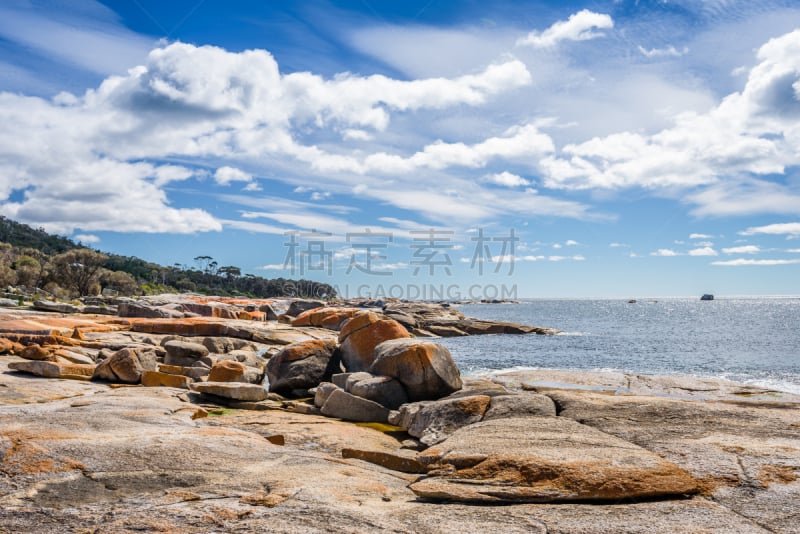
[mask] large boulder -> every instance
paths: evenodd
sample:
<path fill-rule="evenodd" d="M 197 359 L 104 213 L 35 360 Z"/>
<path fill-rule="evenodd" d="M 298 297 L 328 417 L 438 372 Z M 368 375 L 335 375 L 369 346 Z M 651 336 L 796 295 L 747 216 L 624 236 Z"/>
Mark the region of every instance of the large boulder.
<path fill-rule="evenodd" d="M 350 383 L 345 390 L 352 394 L 375 402 L 391 410 L 397 409 L 402 405 L 408 402 L 408 397 L 402 385 L 399 381 L 391 377 L 385 376 L 371 376 L 367 378 Z"/>
<path fill-rule="evenodd" d="M 222 360 L 217 362 L 212 366 L 208 377 L 208 381 L 215 382 L 246 382 L 244 378 L 245 374 L 246 366 L 239 362 L 228 360 Z"/>
<path fill-rule="evenodd" d="M 216 353 L 220 354 L 227 353 L 235 349 L 235 345 L 234 344 L 235 338 L 221 337 L 207 337 L 202 340 L 202 345 L 211 353 Z"/>
<path fill-rule="evenodd" d="M 221 357 L 225 359 L 239 362 L 247 366 L 261 369 L 263 372 L 268 360 L 263 357 L 259 356 L 257 352 L 253 350 L 237 349 L 230 352 Z M 275 352 L 279 352 L 277 348 Z"/>
<path fill-rule="evenodd" d="M 375 348 L 382 342 L 394 339 L 410 338 L 410 335 L 403 325 L 392 319 L 386 319 L 372 312 L 365 311 L 358 313 L 343 324 L 339 336 L 339 341 L 343 364 L 348 371 L 361 371 L 370 369 L 374 359 Z"/>
<path fill-rule="evenodd" d="M 441 398 L 461 389 L 462 383 L 459 371 L 448 349 L 438 343 L 415 339 L 396 339 L 381 343 L 375 350 L 375 359 L 370 369 L 371 374 L 389 376 L 395 378 L 403 384 L 410 401 L 428 400 Z"/>
<path fill-rule="evenodd" d="M 140 383 L 142 375 L 144 371 L 155 371 L 157 367 L 157 361 L 155 352 L 127 348 L 123 348 L 97 365 L 93 375 L 93 379 L 105 380 L 111 382 L 134 383 Z"/>
<path fill-rule="evenodd" d="M 332 374 L 339 371 L 339 358 L 336 352 L 336 343 L 331 340 L 309 340 L 286 346 L 268 361 L 266 371 L 270 392 L 289 393 L 293 390 L 300 390 L 313 388 L 325 381 L 329 381 Z"/>
<path fill-rule="evenodd" d="M 169 355 L 182 358 L 190 358 L 196 360 L 204 357 L 209 354 L 208 348 L 201 344 L 197 343 L 175 340 L 165 342 L 164 347 Z"/>
<path fill-rule="evenodd" d="M 348 391 L 350 386 L 354 383 L 363 380 L 371 378 L 375 376 L 367 372 L 361 371 L 359 372 L 347 372 L 338 374 L 334 374 L 331 378 L 331 382 L 332 382 L 339 387 Z"/>
<path fill-rule="evenodd" d="M 389 410 L 377 403 L 348 393 L 341 389 L 337 388 L 328 395 L 320 411 L 325 415 L 331 417 L 336 417 L 344 420 L 360 422 L 377 422 L 384 423 L 388 420 Z"/>
<path fill-rule="evenodd" d="M 167 353 L 164 359 L 164 363 L 170 365 L 190 367 L 200 365 L 212 365 L 207 361 L 203 361 L 209 354 L 209 350 L 204 345 L 197 343 L 175 340 L 170 340 L 163 345 Z"/>
<path fill-rule="evenodd" d="M 278 315 L 270 304 L 266 303 L 260 306 L 257 310 L 263 313 L 266 321 L 275 321 L 278 319 Z"/>
<path fill-rule="evenodd" d="M 454 432 L 460 428 L 481 421 L 490 404 L 491 398 L 485 395 L 470 396 L 423 403 L 418 407 L 413 404 L 402 405 L 399 414 L 392 414 L 390 422 L 401 423 L 410 435 L 419 438 L 422 443 L 429 446 L 441 442 Z"/>
<path fill-rule="evenodd" d="M 467 502 L 494 503 L 640 500 L 692 494 L 699 490 L 697 481 L 683 469 L 636 445 L 563 417 L 519 417 L 481 422 L 459 429 L 444 441 L 420 453 L 419 458 L 435 474 L 411 484 L 410 489 L 423 498 Z"/>
<path fill-rule="evenodd" d="M 342 388 L 333 383 L 329 382 L 324 382 L 315 388 L 314 401 L 314 405 L 319 408 L 320 408 L 324 405 L 328 398 L 333 392 Z"/>

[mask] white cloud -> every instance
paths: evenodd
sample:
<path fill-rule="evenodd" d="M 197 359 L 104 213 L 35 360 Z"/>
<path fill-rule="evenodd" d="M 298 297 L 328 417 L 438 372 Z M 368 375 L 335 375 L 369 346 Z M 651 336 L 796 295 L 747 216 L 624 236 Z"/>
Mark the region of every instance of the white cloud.
<path fill-rule="evenodd" d="M 735 259 L 737 260 L 716 261 L 711 263 L 712 265 L 723 266 L 770 266 L 781 265 L 800 264 L 800 259 L 780 260 L 782 259 L 765 259 L 761 260 L 749 259 Z"/>
<path fill-rule="evenodd" d="M 696 239 L 710 239 L 715 237 L 715 236 L 708 234 L 697 233 L 694 233 L 690 234 L 689 239 L 695 240 Z"/>
<path fill-rule="evenodd" d="M 29 187 L 23 200 L 0 204 L 0 213 L 18 221 L 35 223 L 54 233 L 69 234 L 78 229 L 86 232 L 101 231 L 157 233 L 161 232 L 186 233 L 221 230 L 222 224 L 205 211 L 193 208 L 174 208 L 170 206 L 165 192 L 156 185 L 158 168 L 148 163 L 130 163 L 104 159 L 81 158 L 82 154 L 75 154 L 67 161 L 56 151 L 64 146 L 56 140 L 53 144 L 41 152 L 42 159 L 37 161 L 34 155 L 5 179 L 18 179 L 17 184 Z M 15 149 L 0 141 L 0 169 L 7 160 L 4 148 Z M 32 132 L 16 135 L 25 142 Z M 60 135 L 57 129 L 42 139 Z M 0 104 L 0 117 L 6 109 Z M 0 131 L 0 139 L 6 138 L 5 132 Z M 4 190 L 0 177 L 0 194 Z M 44 154 L 53 155 L 49 160 Z"/>
<path fill-rule="evenodd" d="M 282 271 L 287 270 L 285 271 L 291 270 L 291 266 L 283 264 L 267 264 L 262 266 L 257 267 L 257 269 L 262 270 L 273 270 Z"/>
<path fill-rule="evenodd" d="M 257 170 L 287 170 L 290 175 L 325 177 L 332 191 L 363 186 L 362 194 L 417 212 L 409 198 L 368 187 L 373 183 L 384 188 L 392 184 L 383 177 L 354 180 L 347 174 L 404 174 L 426 169 L 443 172 L 453 167 L 479 168 L 494 160 L 533 161 L 553 148 L 552 140 L 533 124 L 517 126 L 473 144 L 433 142 L 408 156 L 401 153 L 330 152 L 300 141 L 310 132 L 339 131 L 366 140 L 360 132 L 386 130 L 392 113 L 481 105 L 495 95 L 531 83 L 530 73 L 522 62 L 511 58 L 473 73 L 454 77 L 403 81 L 378 75 L 365 77 L 346 73 L 327 79 L 305 71 L 282 75 L 274 58 L 263 49 L 232 53 L 216 47 L 175 43 L 151 51 L 145 64 L 103 81 L 102 85 L 79 96 L 62 93 L 51 101 L 0 92 L 0 213 L 24 221 L 43 225 L 48 230 L 69 233 L 78 228 L 84 231 L 196 232 L 222 229 L 222 223 L 202 209 L 181 209 L 171 206 L 164 185 L 206 174 L 176 165 L 149 163 L 167 159 L 212 161 L 219 166 L 212 176 L 221 186 L 242 181 L 247 192 L 258 191 L 252 175 L 239 169 L 240 161 Z M 494 213 L 501 208 L 485 205 L 503 199 L 456 175 L 447 177 L 454 190 L 472 188 L 472 216 Z M 555 216 L 561 211 L 581 216 L 588 208 L 578 203 L 536 196 L 530 209 L 517 202 L 517 211 L 540 208 Z M 428 187 L 438 190 L 427 177 L 419 176 L 404 184 L 406 191 Z M 10 203 L 11 192 L 25 190 L 24 198 Z M 318 193 L 316 199 L 325 198 L 327 191 Z"/>
<path fill-rule="evenodd" d="M 684 47 L 680 50 L 676 49 L 673 45 L 663 48 L 658 48 L 646 49 L 642 46 L 638 46 L 638 49 L 641 54 L 648 58 L 671 57 L 679 57 L 688 53 L 689 51 L 688 47 Z"/>
<path fill-rule="evenodd" d="M 747 236 L 759 234 L 778 235 L 800 236 L 800 222 L 794 222 L 790 223 L 780 223 L 748 228 L 745 230 L 738 233 L 741 235 L 747 235 Z"/>
<path fill-rule="evenodd" d="M 546 187 L 570 189 L 613 189 L 639 187 L 668 191 L 674 196 L 676 192 L 687 191 L 685 201 L 698 205 L 691 213 L 700 216 L 757 213 L 800 213 L 800 195 L 789 187 L 772 181 L 774 176 L 784 174 L 788 166 L 800 164 L 800 129 L 793 115 L 800 110 L 794 87 L 800 86 L 800 29 L 769 41 L 756 53 L 759 63 L 751 69 L 746 84 L 741 91 L 730 94 L 708 112 L 681 113 L 675 116 L 673 125 L 654 134 L 623 132 L 564 146 L 558 155 L 546 157 L 541 163 L 544 172 L 543 183 Z"/>
<path fill-rule="evenodd" d="M 630 245 L 623 243 L 613 242 L 609 244 L 609 247 L 614 248 L 628 248 L 631 246 Z"/>
<path fill-rule="evenodd" d="M 800 249 L 787 249 L 786 252 L 791 253 L 800 253 Z"/>
<path fill-rule="evenodd" d="M 689 194 L 685 197 L 685 201 L 698 205 L 690 212 L 696 216 L 730 216 L 768 213 L 794 215 L 800 213 L 800 194 L 782 184 L 749 178 L 727 180 L 711 186 L 698 192 Z"/>
<path fill-rule="evenodd" d="M 695 248 L 696 247 L 713 247 L 714 243 L 710 241 L 699 241 L 694 243 Z"/>
<path fill-rule="evenodd" d="M 726 254 L 753 254 L 758 253 L 761 251 L 759 247 L 754 245 L 744 245 L 742 246 L 732 247 L 726 248 L 722 248 L 722 252 Z"/>
<path fill-rule="evenodd" d="M 554 243 L 552 246 L 552 248 L 559 249 L 563 248 L 561 247 L 563 246 L 559 243 Z"/>
<path fill-rule="evenodd" d="M 558 262 L 571 260 L 574 261 L 585 261 L 585 257 L 581 255 L 566 256 L 556 255 L 547 256 L 547 260 L 553 262 Z"/>
<path fill-rule="evenodd" d="M 502 172 L 489 175 L 485 178 L 487 182 L 506 187 L 517 187 L 530 185 L 530 182 L 518 175 L 504 171 Z"/>
<path fill-rule="evenodd" d="M 561 41 L 583 41 L 603 37 L 604 33 L 594 30 L 610 29 L 614 27 L 614 22 L 609 15 L 596 13 L 585 9 L 571 15 L 566 21 L 558 21 L 542 32 L 532 31 L 525 37 L 517 41 L 518 46 L 528 45 L 538 48 L 547 48 L 556 46 Z"/>
<path fill-rule="evenodd" d="M 378 271 L 389 271 L 400 270 L 408 268 L 410 266 L 404 262 L 397 262 L 395 263 L 375 263 L 371 265 L 371 269 Z"/>
<path fill-rule="evenodd" d="M 668 257 L 672 257 L 681 255 L 681 254 L 677 252 L 670 249 L 658 249 L 657 251 L 653 252 L 650 253 L 651 256 Z"/>
<path fill-rule="evenodd" d="M 571 240 L 567 240 L 565 243 L 566 246 L 577 246 L 579 243 L 576 241 L 569 239 Z"/>
<path fill-rule="evenodd" d="M 342 133 L 342 137 L 346 140 L 353 140 L 368 141 L 372 139 L 373 135 L 368 132 L 364 130 L 359 129 L 347 128 Z"/>
<path fill-rule="evenodd" d="M 85 244 L 92 244 L 100 242 L 102 240 L 98 236 L 91 234 L 78 234 L 74 236 L 75 241 Z"/>
<path fill-rule="evenodd" d="M 214 178 L 217 183 L 221 185 L 229 185 L 233 182 L 237 181 L 246 182 L 251 182 L 254 176 L 237 168 L 228 166 L 224 166 L 217 169 L 214 175 Z"/>
<path fill-rule="evenodd" d="M 500 136 L 492 137 L 478 143 L 470 145 L 463 143 L 447 143 L 440 140 L 428 145 L 411 156 L 405 157 L 381 152 L 369 155 L 362 161 L 353 158 L 327 154 L 316 151 L 308 154 L 308 162 L 317 170 L 328 172 L 347 171 L 360 174 L 372 173 L 391 174 L 408 174 L 419 169 L 441 170 L 451 167 L 483 168 L 492 160 L 498 158 L 513 160 L 535 159 L 554 151 L 552 139 L 547 135 L 539 131 L 538 125 L 534 123 L 509 128 Z"/>
<path fill-rule="evenodd" d="M 166 185 L 168 183 L 179 181 L 183 181 L 191 178 L 197 174 L 201 174 L 185 167 L 172 165 L 162 165 L 155 169 L 155 177 L 154 184 L 158 186 Z"/>
<path fill-rule="evenodd" d="M 687 251 L 690 256 L 716 256 L 718 255 L 717 251 L 710 247 L 706 246 L 707 247 L 698 248 Z"/>

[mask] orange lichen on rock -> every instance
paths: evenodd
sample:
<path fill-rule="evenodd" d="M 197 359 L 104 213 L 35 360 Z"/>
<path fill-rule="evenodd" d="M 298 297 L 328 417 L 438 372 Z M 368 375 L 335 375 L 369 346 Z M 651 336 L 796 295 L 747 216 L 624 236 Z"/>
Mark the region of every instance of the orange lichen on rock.
<path fill-rule="evenodd" d="M 411 337 L 405 328 L 397 321 L 385 318 L 372 312 L 359 312 L 343 325 L 339 337 L 341 345 L 342 357 L 346 368 L 351 371 L 368 370 L 374 361 L 374 349 L 382 342 L 394 339 L 409 338 Z"/>
<path fill-rule="evenodd" d="M 4 319 L 0 325 L 0 332 L 19 334 L 65 336 L 72 336 L 76 328 L 86 332 L 104 332 L 115 331 L 120 329 L 113 317 L 107 316 L 97 316 L 90 319 L 85 316 L 79 317 L 53 317 L 42 314 L 32 314 L 12 319 Z"/>
<path fill-rule="evenodd" d="M 5 337 L 0 337 L 0 354 L 17 354 L 23 350 L 24 346 L 19 343 L 10 340 Z"/>
<path fill-rule="evenodd" d="M 85 469 L 84 465 L 73 459 L 55 456 L 43 446 L 32 441 L 36 436 L 26 435 L 15 432 L 2 432 L 0 436 L 0 444 L 4 440 L 10 441 L 10 446 L 6 447 L 0 463 L 3 472 L 35 475 Z M 46 439 L 47 436 L 40 436 Z"/>
<path fill-rule="evenodd" d="M 155 334 L 170 334 L 192 336 L 201 336 L 224 337 L 228 334 L 228 328 L 225 323 L 217 319 L 201 317 L 196 318 L 168 319 L 130 318 L 131 326 L 131 331 L 137 332 Z"/>
<path fill-rule="evenodd" d="M 214 364 L 211 369 L 208 377 L 208 381 L 215 382 L 235 382 L 244 381 L 244 376 L 246 368 L 244 364 L 238 361 L 226 360 L 222 360 Z"/>
<path fill-rule="evenodd" d="M 342 324 L 356 314 L 361 311 L 357 308 L 343 308 L 324 307 L 320 308 L 314 308 L 304 312 L 299 315 L 291 322 L 292 326 L 315 326 L 335 330 L 339 330 Z"/>
<path fill-rule="evenodd" d="M 799 478 L 797 468 L 792 466 L 780 465 L 765 465 L 760 467 L 756 477 L 764 489 L 768 487 L 773 483 L 788 484 L 795 481 Z"/>
<path fill-rule="evenodd" d="M 30 360 L 26 361 L 10 362 L 7 367 L 11 370 L 23 372 L 47 378 L 60 378 L 82 380 L 90 380 L 95 370 L 96 365 L 64 363 L 51 361 L 42 361 Z"/>
<path fill-rule="evenodd" d="M 266 313 L 259 311 L 247 311 L 243 310 L 238 312 L 238 319 L 245 320 L 266 321 Z"/>
<path fill-rule="evenodd" d="M 206 296 L 186 295 L 185 298 L 201 304 L 207 304 L 211 302 L 216 302 L 238 306 L 244 307 L 247 306 L 260 306 L 266 304 L 271 305 L 274 301 L 271 299 L 255 299 L 231 297 L 219 297 L 215 296 L 211 297 Z"/>
<path fill-rule="evenodd" d="M 242 504 L 246 504 L 252 506 L 263 506 L 272 508 L 280 504 L 289 498 L 289 495 L 278 493 L 268 493 L 262 490 L 254 493 L 242 496 L 239 502 Z"/>
<path fill-rule="evenodd" d="M 141 384 L 146 387 L 168 387 L 188 389 L 193 380 L 189 377 L 181 375 L 169 374 L 157 371 L 151 371 L 147 370 L 142 373 Z"/>

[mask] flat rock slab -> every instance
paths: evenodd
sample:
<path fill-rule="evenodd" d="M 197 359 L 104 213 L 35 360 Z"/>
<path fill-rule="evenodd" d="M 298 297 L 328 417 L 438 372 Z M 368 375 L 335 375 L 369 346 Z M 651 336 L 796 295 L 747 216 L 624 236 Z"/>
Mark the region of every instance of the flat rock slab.
<path fill-rule="evenodd" d="M 268 393 L 263 386 L 256 384 L 221 382 L 192 383 L 191 389 L 198 392 L 234 400 L 245 401 L 262 401 L 267 399 Z"/>
<path fill-rule="evenodd" d="M 13 356 L 0 357 L 0 405 L 38 404 L 59 399 L 92 395 L 98 392 L 107 390 L 109 386 L 85 380 L 73 380 L 43 379 L 32 375 L 15 372 L 9 372 L 9 365 L 15 362 L 28 362 Z"/>
<path fill-rule="evenodd" d="M 768 525 L 777 532 L 794 532 L 800 521 L 800 426 L 800 403 L 786 401 L 781 397 L 768 401 L 749 398 L 734 401 L 700 402 L 660 397 L 630 396 L 613 396 L 584 391 L 562 391 L 549 394 L 560 408 L 560 417 L 572 419 L 646 448 L 689 471 L 704 486 L 704 493 L 712 495 L 714 500 L 763 525 Z"/>
<path fill-rule="evenodd" d="M 9 363 L 8 368 L 13 371 L 23 372 L 46 378 L 58 378 L 84 380 L 90 380 L 95 370 L 96 366 L 92 364 L 71 364 L 56 362 L 32 360 L 33 361 L 21 361 Z"/>
<path fill-rule="evenodd" d="M 698 491 L 697 482 L 689 473 L 641 447 L 563 417 L 521 417 L 482 422 L 460 429 L 443 442 L 420 453 L 419 458 L 432 469 L 430 476 L 409 486 L 419 496 L 430 499 L 468 502 L 560 502 L 654 498 L 692 494 Z"/>
<path fill-rule="evenodd" d="M 370 427 L 324 417 L 276 411 L 221 410 L 204 418 L 201 407 L 182 400 L 196 396 L 167 388 L 123 387 L 118 389 L 92 382 L 37 378 L 29 375 L 0 372 L 0 532 L 274 532 L 297 533 L 358 532 L 407 532 L 439 534 L 447 532 L 547 533 L 599 533 L 796 532 L 797 499 L 787 499 L 780 509 L 762 501 L 750 503 L 767 509 L 777 519 L 753 521 L 736 512 L 741 492 L 753 491 L 753 486 L 737 485 L 725 505 L 702 498 L 608 504 L 523 504 L 499 507 L 452 503 L 444 505 L 418 500 L 406 486 L 418 476 L 395 471 L 352 458 L 342 458 L 344 448 L 402 456 L 397 439 Z M 1 357 L 0 371 L 15 357 Z M 621 408 L 616 406 L 605 414 L 614 416 Z M 774 482 L 776 492 L 789 486 Z M 283 435 L 285 446 L 272 444 Z"/>
<path fill-rule="evenodd" d="M 539 392 L 566 391 L 580 391 L 600 393 L 611 395 L 645 395 L 692 400 L 773 401 L 800 402 L 800 395 L 729 381 L 724 379 L 661 375 L 638 375 L 613 372 L 550 370 L 537 370 L 515 371 L 494 374 L 489 377 L 492 381 L 513 390 L 520 389 Z"/>

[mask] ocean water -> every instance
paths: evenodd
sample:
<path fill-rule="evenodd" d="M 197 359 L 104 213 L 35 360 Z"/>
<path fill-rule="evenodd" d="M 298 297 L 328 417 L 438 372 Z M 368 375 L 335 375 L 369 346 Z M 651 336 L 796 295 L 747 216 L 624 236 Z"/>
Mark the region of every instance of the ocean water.
<path fill-rule="evenodd" d="M 458 307 L 468 317 L 515 322 L 557 328 L 565 333 L 553 336 L 527 335 L 496 335 L 440 339 L 448 347 L 464 374 L 513 369 L 609 370 L 645 374 L 671 374 L 730 379 L 800 394 L 800 298 L 765 298 L 737 298 L 702 301 L 698 299 L 641 299 L 632 305 L 625 300 L 530 300 L 517 304 L 471 304 Z"/>

